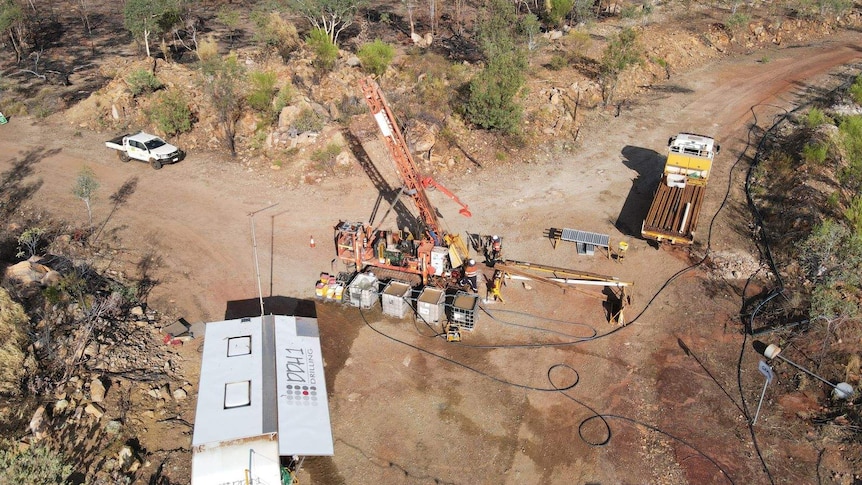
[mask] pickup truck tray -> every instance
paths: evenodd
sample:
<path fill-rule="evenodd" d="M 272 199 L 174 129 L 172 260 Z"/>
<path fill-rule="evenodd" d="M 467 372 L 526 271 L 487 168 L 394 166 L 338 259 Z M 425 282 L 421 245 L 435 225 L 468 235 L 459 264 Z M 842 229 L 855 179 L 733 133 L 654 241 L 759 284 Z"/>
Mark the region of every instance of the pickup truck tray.
<path fill-rule="evenodd" d="M 128 136 L 128 134 L 125 134 L 111 139 L 105 142 L 106 147 L 115 149 L 120 150 L 124 150 L 123 143 L 123 139 Z"/>

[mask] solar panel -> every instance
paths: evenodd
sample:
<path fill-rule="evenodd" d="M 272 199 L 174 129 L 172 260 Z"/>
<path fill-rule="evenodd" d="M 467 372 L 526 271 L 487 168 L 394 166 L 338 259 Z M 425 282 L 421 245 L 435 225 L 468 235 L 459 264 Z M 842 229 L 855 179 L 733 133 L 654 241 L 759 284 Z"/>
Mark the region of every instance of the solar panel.
<path fill-rule="evenodd" d="M 585 244 L 594 246 L 609 247 L 609 242 L 610 238 L 609 235 L 564 228 L 562 229 L 560 239 L 566 241 Z"/>

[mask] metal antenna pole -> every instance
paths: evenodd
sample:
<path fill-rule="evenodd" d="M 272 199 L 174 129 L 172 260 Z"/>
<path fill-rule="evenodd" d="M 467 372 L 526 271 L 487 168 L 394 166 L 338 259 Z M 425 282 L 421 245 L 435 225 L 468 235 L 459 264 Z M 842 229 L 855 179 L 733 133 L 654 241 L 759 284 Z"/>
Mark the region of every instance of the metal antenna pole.
<path fill-rule="evenodd" d="M 773 379 L 774 375 L 771 367 L 765 362 L 761 360 L 758 366 L 759 371 L 764 375 L 765 379 L 764 385 L 762 390 L 756 412 L 751 424 L 753 427 L 756 423 L 761 409 L 767 387 Z"/>
<path fill-rule="evenodd" d="M 253 252 L 259 293 L 259 297 L 261 316 L 264 316 L 264 301 L 262 295 L 262 289 L 259 265 L 254 219 L 254 215 L 258 213 L 278 205 L 278 203 L 276 203 L 248 214 L 250 218 L 253 243 Z"/>
<path fill-rule="evenodd" d="M 769 379 L 765 379 L 764 383 L 757 408 L 756 413 L 752 421 L 752 426 L 756 424 L 761 408 L 765 395 L 765 393 L 769 384 Z"/>

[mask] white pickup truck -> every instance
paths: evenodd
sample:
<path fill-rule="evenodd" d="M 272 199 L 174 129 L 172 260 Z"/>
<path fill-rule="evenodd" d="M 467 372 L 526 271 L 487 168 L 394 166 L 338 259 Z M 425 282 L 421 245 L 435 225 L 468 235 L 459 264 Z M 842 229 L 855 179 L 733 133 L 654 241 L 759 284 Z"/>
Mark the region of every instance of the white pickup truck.
<path fill-rule="evenodd" d="M 122 135 L 110 140 L 105 143 L 108 148 L 118 150 L 120 160 L 124 162 L 134 159 L 149 163 L 155 169 L 159 169 L 164 165 L 178 162 L 184 158 L 185 152 L 166 142 L 159 137 L 142 131 L 133 135 Z"/>

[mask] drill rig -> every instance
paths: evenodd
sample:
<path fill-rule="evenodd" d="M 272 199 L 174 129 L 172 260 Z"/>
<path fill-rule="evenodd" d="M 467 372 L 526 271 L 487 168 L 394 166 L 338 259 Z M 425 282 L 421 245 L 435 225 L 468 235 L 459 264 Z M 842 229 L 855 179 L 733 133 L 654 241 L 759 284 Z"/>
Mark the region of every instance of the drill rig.
<path fill-rule="evenodd" d="M 381 230 L 363 222 L 350 222 L 340 221 L 335 228 L 335 241 L 337 257 L 357 271 L 367 265 L 420 275 L 424 283 L 428 284 L 429 278 L 445 276 L 451 268 L 460 266 L 469 253 L 468 247 L 458 234 L 450 234 L 442 228 L 435 209 L 430 203 L 425 189 L 429 187 L 439 190 L 462 206 L 460 213 L 468 217 L 471 215 L 467 207 L 452 193 L 431 178 L 421 176 L 393 114 L 378 84 L 372 78 L 362 78 L 359 82 L 364 97 L 403 184 L 398 194 L 408 194 L 417 208 L 421 233 L 415 237 L 397 232 Z"/>

